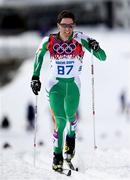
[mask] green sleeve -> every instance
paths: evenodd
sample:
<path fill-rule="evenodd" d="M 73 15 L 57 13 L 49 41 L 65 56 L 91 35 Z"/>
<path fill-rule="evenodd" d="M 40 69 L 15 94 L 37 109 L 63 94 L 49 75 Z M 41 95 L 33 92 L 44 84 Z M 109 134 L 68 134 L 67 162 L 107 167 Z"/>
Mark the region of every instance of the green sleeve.
<path fill-rule="evenodd" d="M 105 61 L 106 59 L 106 54 L 104 50 L 100 48 L 99 49 L 98 51 L 93 51 L 94 56 L 100 60 L 101 61 Z M 88 42 L 86 40 L 82 39 L 81 38 L 81 42 L 84 47 L 90 52 L 91 52 L 91 48 L 89 48 Z"/>
<path fill-rule="evenodd" d="M 36 52 L 34 65 L 33 76 L 38 76 L 39 78 L 40 74 L 40 73 L 43 61 L 44 56 L 47 50 L 46 46 L 47 46 L 48 41 L 46 42 L 42 45 L 41 49 L 40 49 Z"/>

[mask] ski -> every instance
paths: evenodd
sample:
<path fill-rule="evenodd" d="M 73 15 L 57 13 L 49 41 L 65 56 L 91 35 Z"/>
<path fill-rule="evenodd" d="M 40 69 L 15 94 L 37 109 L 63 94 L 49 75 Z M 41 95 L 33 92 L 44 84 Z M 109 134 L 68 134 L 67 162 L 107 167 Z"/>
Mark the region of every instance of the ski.
<path fill-rule="evenodd" d="M 70 161 L 65 160 L 66 163 L 71 170 L 78 171 L 78 167 L 74 167 L 73 163 Z"/>
<path fill-rule="evenodd" d="M 59 173 L 67 176 L 71 176 L 71 169 L 66 169 L 60 168 L 56 170 L 53 170 L 57 173 Z"/>

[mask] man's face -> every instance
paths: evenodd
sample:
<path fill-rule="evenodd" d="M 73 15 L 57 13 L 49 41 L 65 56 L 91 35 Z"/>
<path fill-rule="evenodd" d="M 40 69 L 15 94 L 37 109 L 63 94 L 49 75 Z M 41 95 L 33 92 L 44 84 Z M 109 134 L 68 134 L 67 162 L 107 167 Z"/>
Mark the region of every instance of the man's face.
<path fill-rule="evenodd" d="M 70 37 L 73 31 L 74 25 L 73 19 L 69 18 L 63 18 L 60 23 L 56 24 L 58 25 L 58 27 L 60 34 L 61 37 L 68 38 Z"/>

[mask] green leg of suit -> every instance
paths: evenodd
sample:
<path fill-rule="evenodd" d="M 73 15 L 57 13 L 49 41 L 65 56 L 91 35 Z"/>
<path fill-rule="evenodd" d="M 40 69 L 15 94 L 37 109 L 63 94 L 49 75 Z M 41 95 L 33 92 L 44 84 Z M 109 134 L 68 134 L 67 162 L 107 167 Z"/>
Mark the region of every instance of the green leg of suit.
<path fill-rule="evenodd" d="M 76 114 L 79 103 L 79 99 L 80 95 L 78 87 L 75 82 L 74 79 L 74 78 L 65 79 L 57 78 L 58 79 L 58 83 L 54 85 L 51 89 L 49 93 L 49 99 L 50 105 L 55 117 L 56 123 L 56 127 L 57 127 L 53 135 L 54 141 L 54 152 L 57 153 L 61 153 L 63 149 L 63 136 L 64 130 L 66 126 L 67 121 L 71 122 L 70 123 L 68 130 L 68 136 L 73 137 L 75 136 L 75 128 L 76 124 L 75 115 Z"/>

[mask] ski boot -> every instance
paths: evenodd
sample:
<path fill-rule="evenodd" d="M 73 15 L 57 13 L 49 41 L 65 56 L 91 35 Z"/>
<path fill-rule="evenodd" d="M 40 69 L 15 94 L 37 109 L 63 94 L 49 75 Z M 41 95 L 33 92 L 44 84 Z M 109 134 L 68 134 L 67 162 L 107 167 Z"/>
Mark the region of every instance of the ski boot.
<path fill-rule="evenodd" d="M 63 158 L 62 153 L 54 153 L 53 160 L 52 169 L 59 172 L 62 172 L 63 162 Z"/>
<path fill-rule="evenodd" d="M 74 156 L 75 152 L 75 137 L 69 137 L 67 134 L 66 138 L 65 149 L 64 155 L 64 159 L 68 162 L 71 162 L 71 160 Z"/>

